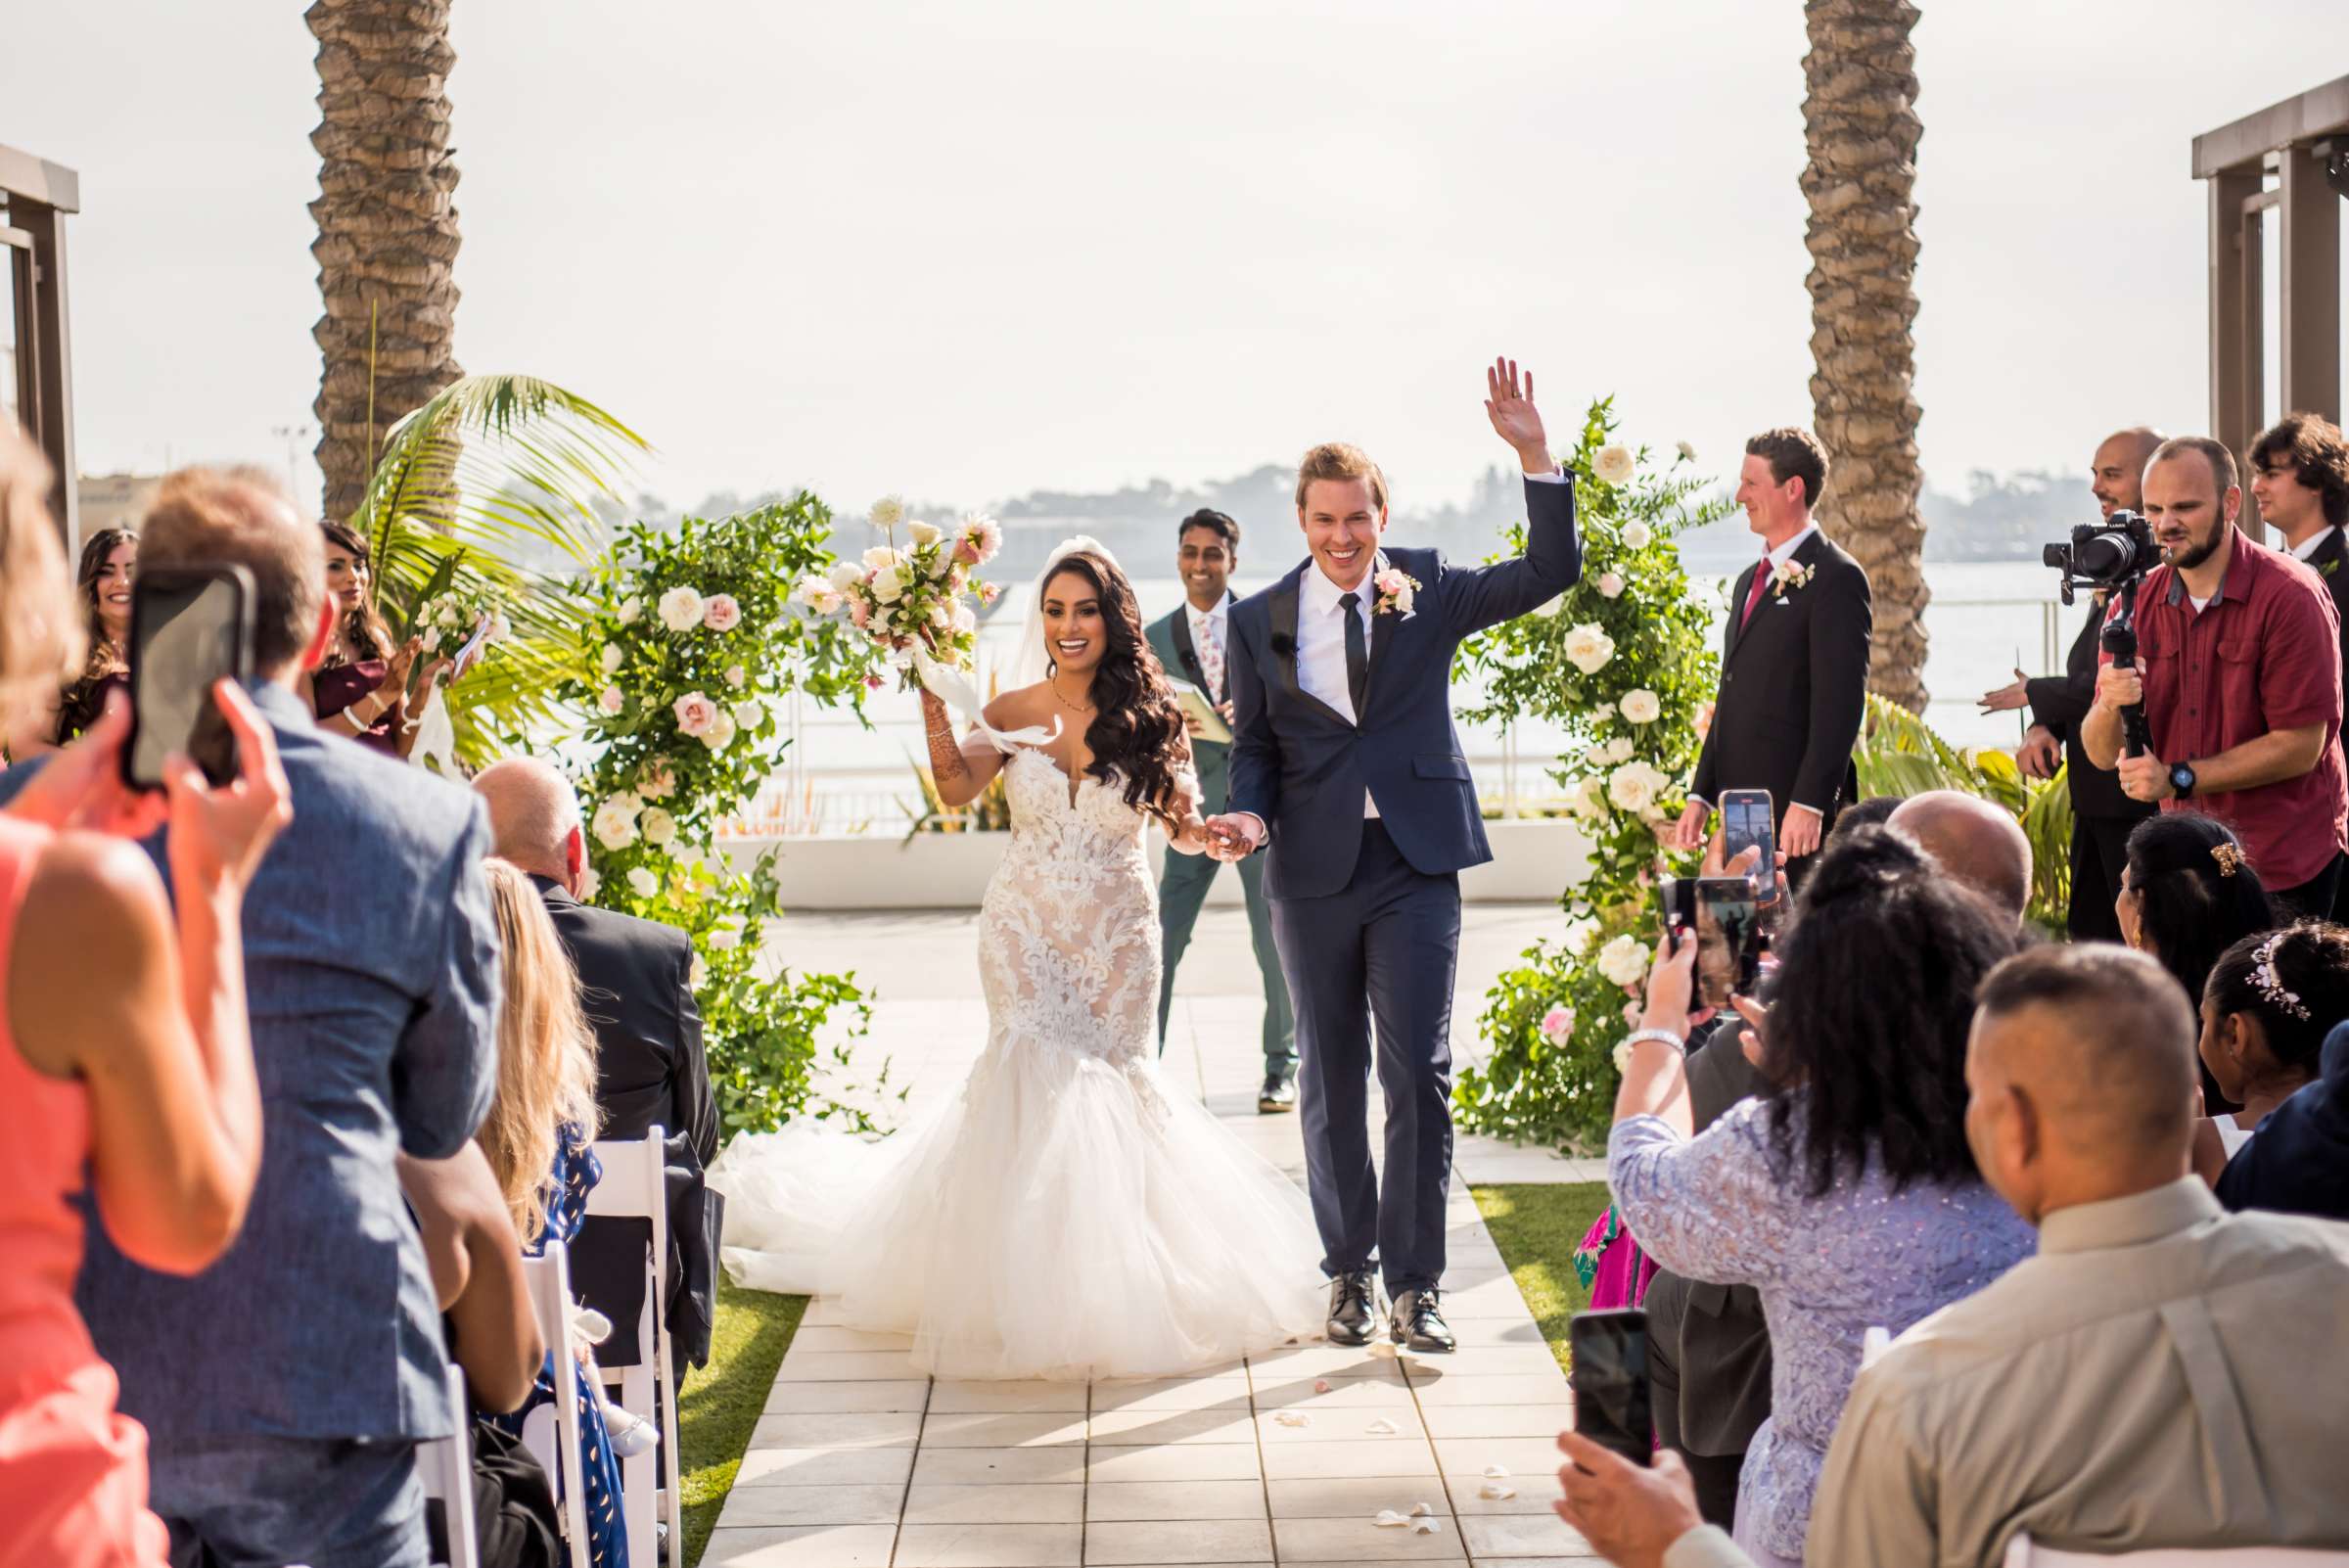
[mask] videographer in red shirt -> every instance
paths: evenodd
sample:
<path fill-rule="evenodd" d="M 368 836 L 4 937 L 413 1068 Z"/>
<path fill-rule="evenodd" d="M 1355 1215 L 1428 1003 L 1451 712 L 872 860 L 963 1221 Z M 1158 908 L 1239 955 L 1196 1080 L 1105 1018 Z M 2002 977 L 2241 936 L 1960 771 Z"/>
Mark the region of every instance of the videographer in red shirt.
<path fill-rule="evenodd" d="M 2197 810 L 2229 821 L 2280 905 L 2305 917 L 2329 918 L 2349 841 L 2349 780 L 2340 740 L 2343 701 L 2338 614 L 2318 575 L 2288 555 L 2255 544 L 2234 526 L 2241 502 L 2234 455 L 2219 441 L 2190 436 L 2165 441 L 2148 462 L 2142 483 L 2143 511 L 2164 558 L 2139 588 L 2136 619 L 2139 652 L 2136 669 L 2114 667 L 2106 655 L 2080 737 L 2091 762 L 2117 771 L 2125 794 L 2171 810 Z M 2142 700 L 2150 735 L 2146 755 L 2125 757 L 2122 708 Z"/>

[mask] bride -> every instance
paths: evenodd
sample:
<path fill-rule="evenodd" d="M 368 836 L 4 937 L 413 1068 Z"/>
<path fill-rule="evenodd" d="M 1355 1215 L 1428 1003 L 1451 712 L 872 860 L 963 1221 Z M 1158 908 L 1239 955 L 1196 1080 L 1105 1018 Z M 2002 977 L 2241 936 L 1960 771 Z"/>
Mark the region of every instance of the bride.
<path fill-rule="evenodd" d="M 832 1295 L 846 1323 L 912 1335 L 915 1363 L 938 1375 L 970 1378 L 1069 1378 L 1168 1375 L 1237 1358 L 1319 1330 L 1318 1239 L 1305 1195 L 1160 1074 L 1155 1051 L 1161 937 L 1144 833 L 1155 822 L 1176 853 L 1201 853 L 1207 842 L 1180 712 L 1144 635 L 1132 587 L 1105 548 L 1082 538 L 1056 549 L 1032 599 L 1020 674 L 1036 677 L 996 697 L 959 745 L 939 696 L 923 691 L 933 773 L 944 803 L 967 804 L 1002 773 L 1012 818 L 1009 846 L 982 902 L 977 938 L 990 1031 L 985 1050 L 958 1094 L 924 1123 L 875 1145 L 797 1121 L 778 1133 L 738 1135 L 709 1174 L 728 1202 L 726 1267 L 742 1285 Z"/>

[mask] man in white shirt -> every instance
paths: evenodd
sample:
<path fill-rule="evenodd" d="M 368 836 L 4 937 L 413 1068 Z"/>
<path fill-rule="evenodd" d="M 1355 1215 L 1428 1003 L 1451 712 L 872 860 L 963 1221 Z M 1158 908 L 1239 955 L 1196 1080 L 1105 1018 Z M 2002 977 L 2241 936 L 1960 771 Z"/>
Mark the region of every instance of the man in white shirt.
<path fill-rule="evenodd" d="M 1230 751 L 1229 611 L 1235 597 L 1228 583 L 1238 565 L 1241 525 L 1224 513 L 1203 507 L 1178 525 L 1177 572 L 1185 589 L 1185 604 L 1146 627 L 1147 638 L 1170 677 L 1195 688 L 1221 718 L 1222 738 L 1213 738 L 1198 716 L 1184 715 L 1206 815 L 1222 811 L 1228 791 Z M 1265 999 L 1263 1034 L 1265 1076 L 1258 1097 L 1259 1114 L 1287 1113 L 1295 1109 L 1295 1022 L 1263 889 L 1263 862 L 1252 857 L 1238 863 L 1254 953 Z M 1162 1054 L 1168 1033 L 1176 969 L 1190 942 L 1198 914 L 1222 862 L 1212 856 L 1168 854 L 1161 882 L 1162 974 L 1158 1033 Z"/>

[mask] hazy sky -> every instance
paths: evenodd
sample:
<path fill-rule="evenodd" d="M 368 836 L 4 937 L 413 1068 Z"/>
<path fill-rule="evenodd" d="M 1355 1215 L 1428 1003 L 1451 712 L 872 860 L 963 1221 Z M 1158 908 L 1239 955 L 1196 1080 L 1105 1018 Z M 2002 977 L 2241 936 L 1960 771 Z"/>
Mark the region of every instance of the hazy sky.
<path fill-rule="evenodd" d="M 1408 502 L 1455 497 L 1501 449 L 1482 418 L 1480 363 L 1504 350 L 1534 369 L 1554 430 L 1612 391 L 1635 441 L 1689 440 L 1721 472 L 1750 430 L 1810 417 L 1802 121 L 1804 27 L 1798 0 L 1200 0 L 1170 4 L 788 0 L 462 0 L 452 87 L 463 231 L 458 353 L 469 369 L 538 373 L 600 400 L 658 444 L 643 483 L 673 499 L 807 482 L 845 508 L 890 489 L 977 502 L 1035 487 L 1221 476 L 1336 437 L 1370 446 Z M 2103 431 L 2142 420 L 2187 430 L 2206 422 L 2205 192 L 2188 172 L 2190 136 L 2349 69 L 2349 7 L 2340 0 L 1928 0 L 1921 25 L 1919 433 L 1930 481 L 1957 490 L 1970 468 L 2078 467 Z M 88 473 L 209 457 L 286 461 L 275 427 L 308 423 L 318 373 L 309 202 L 316 186 L 313 47 L 297 3 L 32 0 L 11 17 L 0 73 L 0 141 L 79 168 L 86 209 L 69 232 L 79 446 Z"/>

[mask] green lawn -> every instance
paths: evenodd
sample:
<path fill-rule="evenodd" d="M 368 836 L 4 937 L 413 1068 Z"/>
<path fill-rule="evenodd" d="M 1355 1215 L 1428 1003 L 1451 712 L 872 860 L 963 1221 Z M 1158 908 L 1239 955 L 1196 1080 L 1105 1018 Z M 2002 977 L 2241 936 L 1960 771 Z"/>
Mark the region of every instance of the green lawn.
<path fill-rule="evenodd" d="M 679 1392 L 680 1461 L 686 1534 L 685 1560 L 689 1568 L 698 1563 L 773 1383 L 778 1368 L 807 1306 L 807 1298 L 737 1289 L 720 1277 L 710 1364 L 688 1374 Z"/>
<path fill-rule="evenodd" d="M 1575 1270 L 1572 1254 L 1610 1201 L 1604 1182 L 1563 1184 L 1518 1184 L 1475 1187 L 1472 1193 L 1503 1258 L 1561 1368 L 1568 1366 L 1567 1324 L 1572 1314 L 1587 1306 L 1589 1297 Z"/>

